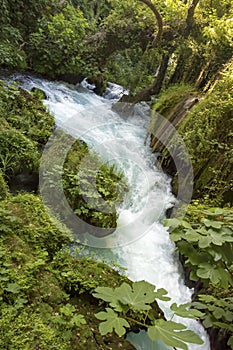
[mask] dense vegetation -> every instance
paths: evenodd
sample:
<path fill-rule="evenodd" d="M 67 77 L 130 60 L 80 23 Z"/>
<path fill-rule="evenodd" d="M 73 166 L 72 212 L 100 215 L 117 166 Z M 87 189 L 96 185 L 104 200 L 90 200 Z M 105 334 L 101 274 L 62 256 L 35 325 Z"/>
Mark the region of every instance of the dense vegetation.
<path fill-rule="evenodd" d="M 194 172 L 194 199 L 184 220 L 172 219 L 167 223 L 186 270 L 187 282 L 196 287 L 193 315 L 184 307 L 173 306 L 173 311 L 184 316 L 200 318 L 211 335 L 212 349 L 233 349 L 233 294 L 232 289 L 233 259 L 233 220 L 232 216 L 233 172 L 232 138 L 233 82 L 233 5 L 231 0 L 98 0 L 64 0 L 14 1 L 2 0 L 0 19 L 0 67 L 3 73 L 25 69 L 51 77 L 79 83 L 85 76 L 96 85 L 96 92 L 102 93 L 109 79 L 131 90 L 129 96 L 123 96 L 122 101 L 134 103 L 148 101 L 153 109 L 152 124 L 157 112 L 162 114 L 177 128 L 189 152 Z M 86 258 L 80 258 L 80 249 L 73 258 L 66 247 L 72 242 L 69 230 L 60 223 L 59 230 L 57 220 L 65 220 L 66 212 L 59 219 L 49 217 L 37 192 L 39 162 L 44 147 L 55 127 L 54 119 L 47 111 L 38 92 L 29 92 L 10 82 L 0 81 L 0 292 L 1 318 L 0 345 L 1 349 L 102 349 L 133 348 L 121 337 L 129 329 L 136 330 L 140 327 L 147 329 L 151 339 L 161 338 L 171 346 L 185 348 L 184 341 L 191 336 L 181 326 L 164 321 L 156 303 L 150 305 L 155 298 L 166 298 L 166 291 L 154 292 L 148 283 L 133 284 L 106 266 Z M 101 163 L 101 159 L 80 139 L 74 143 L 64 163 L 62 183 L 69 205 L 85 221 L 98 227 L 114 229 L 117 221 L 116 206 L 123 200 L 128 181 L 115 169 Z M 173 176 L 173 190 L 177 192 L 177 170 L 167 149 L 152 135 L 151 146 L 155 152 L 161 152 L 161 163 L 164 169 Z M 19 193 L 24 187 L 15 188 L 15 183 L 23 176 L 34 183 L 28 189 L 34 193 Z M 135 305 L 133 296 L 139 289 L 149 302 Z M 91 186 L 86 186 L 98 167 L 97 185 L 98 197 Z M 79 172 L 80 165 L 86 156 L 91 169 L 88 174 Z M 100 196 L 111 210 L 106 215 Z M 61 150 L 55 144 L 52 151 L 58 156 Z M 56 183 L 49 183 L 51 193 Z M 192 334 L 194 343 L 200 341 Z M 185 166 L 185 159 L 179 154 L 181 160 Z M 180 330 L 178 338 L 173 334 Z M 66 136 L 59 130 L 61 138 Z M 128 299 L 122 297 L 127 293 Z"/>
<path fill-rule="evenodd" d="M 117 349 L 119 344 L 130 349 L 130 345 L 114 336 L 101 337 L 98 333 L 98 325 L 93 314 L 99 310 L 98 303 L 91 294 L 95 288 L 102 286 L 116 286 L 127 280 L 103 264 L 95 262 L 88 258 L 79 258 L 80 248 L 71 257 L 69 247 L 72 241 L 71 235 L 66 227 L 48 214 L 40 197 L 37 193 L 37 186 L 33 189 L 35 193 L 11 193 L 16 178 L 26 171 L 28 176 L 32 173 L 38 177 L 38 167 L 43 147 L 48 140 L 54 128 L 54 118 L 47 111 L 41 100 L 18 86 L 1 81 L 0 90 L 1 101 L 0 154 L 0 253 L 1 257 L 0 270 L 0 290 L 1 320 L 0 345 L 2 349 L 58 349 L 95 349 L 99 347 L 106 350 L 110 347 Z M 71 206 L 75 210 L 81 212 L 81 218 L 99 227 L 116 227 L 116 204 L 122 201 L 127 187 L 124 177 L 112 167 L 103 164 L 97 155 L 89 150 L 86 144 L 72 140 L 73 146 L 68 154 L 64 167 L 63 186 Z M 101 208 L 95 205 L 95 210 L 84 201 L 80 188 L 85 178 L 79 172 L 80 161 L 86 156 L 92 165 L 100 167 L 98 177 L 98 189 L 112 209 L 110 213 L 101 212 Z M 86 188 L 85 195 L 92 198 L 91 188 Z M 62 152 L 55 145 L 55 152 Z M 60 132 L 62 138 L 66 133 Z"/>

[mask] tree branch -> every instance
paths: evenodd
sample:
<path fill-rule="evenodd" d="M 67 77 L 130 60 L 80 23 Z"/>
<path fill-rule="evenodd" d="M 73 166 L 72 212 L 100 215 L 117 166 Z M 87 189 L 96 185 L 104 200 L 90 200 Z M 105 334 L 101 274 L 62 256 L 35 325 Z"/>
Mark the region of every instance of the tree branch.
<path fill-rule="evenodd" d="M 200 0 L 192 0 L 191 4 L 189 6 L 187 15 L 186 20 L 186 27 L 184 32 L 184 36 L 187 37 L 188 37 L 192 29 L 192 28 L 194 21 L 194 16 L 195 10 Z"/>
<path fill-rule="evenodd" d="M 158 32 L 152 43 L 153 47 L 156 47 L 159 41 L 161 40 L 163 32 L 163 21 L 161 16 L 154 4 L 152 4 L 151 0 L 138 0 L 140 1 L 146 5 L 151 9 L 155 16 L 158 26 Z"/>

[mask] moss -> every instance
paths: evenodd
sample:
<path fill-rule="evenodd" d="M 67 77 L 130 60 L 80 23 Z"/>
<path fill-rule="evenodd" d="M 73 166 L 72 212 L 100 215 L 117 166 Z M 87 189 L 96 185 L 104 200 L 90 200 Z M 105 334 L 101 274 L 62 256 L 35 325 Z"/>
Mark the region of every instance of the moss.
<path fill-rule="evenodd" d="M 0 285 L 0 347 L 6 349 L 32 349 L 39 348 L 43 350 L 61 349 L 68 350 L 101 349 L 105 350 L 122 348 L 127 349 L 134 349 L 129 343 L 113 334 L 103 337 L 99 333 L 98 328 L 99 322 L 93 315 L 102 309 L 98 300 L 91 295 L 93 289 L 99 286 L 116 286 L 127 279 L 102 263 L 96 262 L 86 257 L 78 259 L 70 255 L 70 249 L 65 247 L 71 241 L 69 232 L 46 212 L 40 197 L 30 194 L 21 194 L 0 202 L 0 228 L 1 232 L 0 243 L 0 272 L 1 276 Z M 72 305 L 75 311 L 75 315 L 84 315 L 86 322 L 82 325 L 73 325 L 71 316 L 62 314 L 62 307 Z"/>
<path fill-rule="evenodd" d="M 15 129 L 18 130 L 31 140 L 35 142 L 40 149 L 47 141 L 50 136 L 55 124 L 54 117 L 48 112 L 43 104 L 42 100 L 16 85 L 10 85 L 3 81 L 0 81 L 0 105 L 1 119 L 10 126 Z"/>
<path fill-rule="evenodd" d="M 120 172 L 114 167 L 103 162 L 97 153 L 90 149 L 86 143 L 80 140 L 76 141 L 70 136 L 61 131 L 57 129 L 51 141 L 51 145 L 43 155 L 43 161 L 41 164 L 41 170 L 47 176 L 41 187 L 42 193 L 46 193 L 46 196 L 52 199 L 52 209 L 57 212 L 61 220 L 65 220 L 72 225 L 72 220 L 68 220 L 70 212 L 67 208 L 67 200 L 74 213 L 81 219 L 79 227 L 75 232 L 81 234 L 86 231 L 86 223 L 93 227 L 93 234 L 97 234 L 96 228 L 104 228 L 100 234 L 105 235 L 111 233 L 116 226 L 118 216 L 116 207 L 124 200 L 128 187 L 124 174 Z M 60 172 L 57 165 L 67 151 L 67 147 L 69 149 L 63 165 L 61 182 L 59 176 Z M 61 200 L 63 190 L 66 200 Z M 84 225 L 81 227 L 81 220 Z"/>
<path fill-rule="evenodd" d="M 208 195 L 216 204 L 220 204 L 232 197 L 233 185 L 233 163 L 232 150 L 233 146 L 232 137 L 233 122 L 232 120 L 233 102 L 232 77 L 233 63 L 230 63 L 224 73 L 212 88 L 211 91 L 201 98 L 199 102 L 190 110 L 185 111 L 185 102 L 190 95 L 195 94 L 192 89 L 181 86 L 174 86 L 163 93 L 155 105 L 154 110 L 165 116 L 177 129 L 189 153 L 192 162 L 194 174 L 194 197 L 198 198 Z M 161 162 L 164 169 L 174 177 L 174 190 L 177 194 L 177 171 L 174 162 L 165 146 L 159 142 L 158 138 L 152 137 L 151 145 L 154 151 L 158 152 L 162 152 Z M 178 158 L 182 163 L 182 167 L 185 168 L 187 161 L 182 152 L 175 148 L 176 144 L 175 139 L 171 138 L 169 142 L 170 148 L 174 150 Z"/>
<path fill-rule="evenodd" d="M 220 204 L 223 199 L 225 193 L 233 190 L 233 163 L 232 150 L 233 146 L 232 135 L 233 123 L 232 119 L 233 103 L 233 91 L 232 89 L 233 81 L 231 73 L 233 65 L 231 65 L 226 75 L 219 80 L 212 91 L 190 112 L 178 129 L 188 149 L 192 162 L 194 170 L 195 190 L 195 196 L 198 197 L 207 194 L 214 199 L 216 199 Z"/>
<path fill-rule="evenodd" d="M 169 118 L 169 116 L 172 112 L 176 106 L 183 97 L 194 96 L 198 93 L 197 92 L 195 88 L 189 85 L 182 84 L 178 84 L 168 88 L 168 89 L 163 91 L 158 99 L 155 103 L 153 107 L 153 110 L 158 113 L 167 118 Z"/>

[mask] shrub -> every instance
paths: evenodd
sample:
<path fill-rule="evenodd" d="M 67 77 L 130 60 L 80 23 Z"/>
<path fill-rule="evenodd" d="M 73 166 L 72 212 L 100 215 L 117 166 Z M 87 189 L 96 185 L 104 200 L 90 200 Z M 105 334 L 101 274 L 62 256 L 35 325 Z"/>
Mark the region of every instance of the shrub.
<path fill-rule="evenodd" d="M 43 17 L 39 22 L 39 27 L 38 32 L 32 33 L 30 36 L 30 41 L 32 48 L 32 55 L 34 68 L 39 72 L 48 74 L 53 77 L 59 74 L 80 72 L 83 65 L 80 53 L 84 46 L 84 40 L 88 26 L 87 22 L 80 10 L 68 5 L 67 5 L 62 12 L 50 17 L 51 18 Z"/>

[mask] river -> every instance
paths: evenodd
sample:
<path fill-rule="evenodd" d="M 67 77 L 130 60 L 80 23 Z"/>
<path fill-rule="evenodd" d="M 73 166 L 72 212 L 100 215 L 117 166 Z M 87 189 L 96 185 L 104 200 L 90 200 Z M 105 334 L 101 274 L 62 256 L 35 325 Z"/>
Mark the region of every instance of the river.
<path fill-rule="evenodd" d="M 156 156 L 152 154 L 149 145 L 144 145 L 149 119 L 146 107 L 138 109 L 134 116 L 122 117 L 112 111 L 111 107 L 115 97 L 112 91 L 118 87 L 112 85 L 109 91 L 108 98 L 99 97 L 83 86 L 76 87 L 65 84 L 24 76 L 16 75 L 13 79 L 20 80 L 22 85 L 29 90 L 33 87 L 37 87 L 43 90 L 47 97 L 45 104 L 54 115 L 58 126 L 77 138 L 81 138 L 100 154 L 103 160 L 115 165 L 124 172 L 130 186 L 130 190 L 127 194 L 124 202 L 118 209 L 119 216 L 117 229 L 114 233 L 106 237 L 98 238 L 88 234 L 83 238 L 83 243 L 87 243 L 86 253 L 95 253 L 98 258 L 104 259 L 109 265 L 113 261 L 126 269 L 127 276 L 134 281 L 145 280 L 153 284 L 158 288 L 165 288 L 171 298 L 171 303 L 175 302 L 179 304 L 190 302 L 193 291 L 185 286 L 183 272 L 174 244 L 170 241 L 168 230 L 163 225 L 162 221 L 165 217 L 166 211 L 173 206 L 176 201 L 171 191 L 171 179 L 156 166 Z M 138 350 L 161 350 L 170 348 L 159 342 L 153 344 L 144 331 L 137 334 L 131 334 L 127 337 Z M 188 350 L 210 350 L 208 338 L 203 328 L 197 321 L 186 319 L 173 318 L 173 320 L 180 321 L 199 334 L 204 341 L 204 345 L 188 345 Z M 168 302 L 158 302 L 168 320 L 172 315 Z"/>

